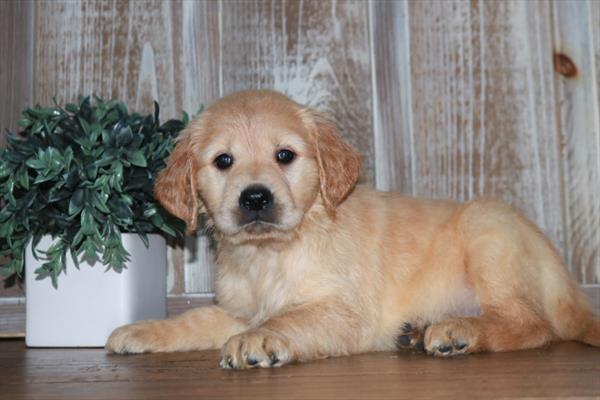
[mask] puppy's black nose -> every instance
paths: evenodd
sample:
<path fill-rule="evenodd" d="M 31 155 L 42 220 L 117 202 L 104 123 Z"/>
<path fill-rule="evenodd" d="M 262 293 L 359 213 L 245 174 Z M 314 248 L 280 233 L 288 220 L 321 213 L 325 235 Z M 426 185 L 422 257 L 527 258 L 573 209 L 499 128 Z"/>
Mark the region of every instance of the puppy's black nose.
<path fill-rule="evenodd" d="M 250 211 L 258 211 L 262 210 L 266 208 L 273 203 L 273 195 L 269 189 L 261 185 L 252 185 L 243 190 L 239 198 L 239 203 L 240 207 L 246 209 Z"/>

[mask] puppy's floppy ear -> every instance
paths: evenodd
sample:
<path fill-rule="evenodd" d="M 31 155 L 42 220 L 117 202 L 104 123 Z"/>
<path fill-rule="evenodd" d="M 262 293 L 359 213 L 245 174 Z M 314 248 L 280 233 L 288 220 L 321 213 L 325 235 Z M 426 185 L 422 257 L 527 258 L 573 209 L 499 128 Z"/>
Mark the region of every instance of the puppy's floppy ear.
<path fill-rule="evenodd" d="M 154 192 L 155 196 L 167 211 L 181 219 L 185 222 L 187 227 L 186 231 L 191 234 L 196 230 L 199 205 L 199 200 L 196 185 L 196 161 L 192 153 L 191 138 L 191 132 L 189 128 L 181 132 L 177 140 L 176 145 L 169 158 L 165 169 L 159 174 L 154 187 Z"/>
<path fill-rule="evenodd" d="M 343 141 L 339 135 L 335 124 L 322 114 L 309 110 L 304 110 L 305 118 L 307 112 L 312 123 L 312 132 L 319 171 L 321 196 L 327 209 L 331 211 L 342 202 L 354 187 L 358 179 L 362 162 L 359 153 Z"/>

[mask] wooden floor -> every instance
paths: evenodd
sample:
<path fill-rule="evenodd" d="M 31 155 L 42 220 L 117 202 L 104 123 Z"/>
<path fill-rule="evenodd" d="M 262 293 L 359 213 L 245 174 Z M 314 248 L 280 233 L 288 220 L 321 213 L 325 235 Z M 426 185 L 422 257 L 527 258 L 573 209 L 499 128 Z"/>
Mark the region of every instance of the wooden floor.
<path fill-rule="evenodd" d="M 268 370 L 231 371 L 217 369 L 218 352 L 199 352 L 126 356 L 106 355 L 102 349 L 27 349 L 21 340 L 0 340 L 0 399 L 212 399 L 355 399 L 446 398 L 459 399 L 477 397 L 542 397 L 600 397 L 600 350 L 573 343 L 558 344 L 545 349 L 499 354 L 482 354 L 447 360 L 435 359 L 422 354 L 404 353 L 377 353 L 325 360 Z"/>

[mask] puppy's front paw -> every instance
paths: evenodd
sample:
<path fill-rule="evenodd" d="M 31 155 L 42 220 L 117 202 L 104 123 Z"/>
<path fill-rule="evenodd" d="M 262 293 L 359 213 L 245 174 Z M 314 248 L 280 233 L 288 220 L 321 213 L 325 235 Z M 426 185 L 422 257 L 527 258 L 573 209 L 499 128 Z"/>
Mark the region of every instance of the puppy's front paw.
<path fill-rule="evenodd" d="M 223 347 L 219 364 L 220 368 L 233 369 L 242 369 L 258 367 L 278 367 L 293 361 L 293 357 L 289 342 L 286 338 L 279 334 L 262 328 L 257 329 L 231 337 Z"/>
<path fill-rule="evenodd" d="M 167 343 L 160 321 L 145 321 L 119 327 L 112 332 L 106 343 L 105 348 L 109 353 L 126 354 L 132 354 L 148 352 L 155 352 L 166 351 Z"/>
<path fill-rule="evenodd" d="M 430 354 L 440 357 L 446 357 L 475 352 L 477 340 L 477 333 L 468 321 L 458 318 L 448 320 L 432 325 L 426 330 L 424 340 L 425 350 Z"/>

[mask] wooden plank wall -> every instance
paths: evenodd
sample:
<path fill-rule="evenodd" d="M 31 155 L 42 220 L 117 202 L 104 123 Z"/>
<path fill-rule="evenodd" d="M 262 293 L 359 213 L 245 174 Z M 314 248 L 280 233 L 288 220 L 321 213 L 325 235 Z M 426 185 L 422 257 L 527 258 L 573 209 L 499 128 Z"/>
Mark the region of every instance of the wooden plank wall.
<path fill-rule="evenodd" d="M 462 200 L 480 196 L 500 198 L 520 208 L 544 230 L 563 254 L 571 270 L 580 283 L 599 291 L 600 274 L 600 143 L 598 79 L 600 72 L 600 1 L 439 1 L 420 1 L 370 2 L 372 40 L 373 90 L 377 185 L 382 188 L 400 190 L 417 196 L 444 197 Z"/>
<path fill-rule="evenodd" d="M 96 0 L 0 1 L 0 20 L 3 32 L 0 42 L 0 82 L 6 93 L 0 99 L 0 125 L 14 130 L 18 109 L 31 102 L 48 103 L 54 95 L 61 101 L 72 101 L 81 93 L 124 99 L 136 111 L 150 112 L 153 98 L 160 102 L 164 118 L 180 115 L 181 109 L 193 113 L 219 96 L 239 89 L 268 87 L 283 91 L 299 101 L 330 113 L 340 126 L 344 137 L 362 152 L 366 164 L 361 180 L 386 190 L 397 190 L 419 196 L 465 200 L 478 196 L 497 197 L 517 206 L 542 227 L 563 254 L 573 274 L 598 303 L 600 284 L 600 2 L 593 0 L 492 1 L 474 0 L 321 1 L 317 0 L 139 1 Z M 172 296 L 211 292 L 212 258 L 206 237 L 190 238 L 186 250 L 170 250 L 169 289 Z"/>
<path fill-rule="evenodd" d="M 20 110 L 30 104 L 32 99 L 32 82 L 31 77 L 33 42 L 32 3 L 28 0 L 16 2 L 0 2 L 0 23 L 2 35 L 0 35 L 0 87 L 2 91 L 0 98 L 0 146 L 5 144 L 4 133 L 6 129 L 13 130 L 17 129 Z"/>

